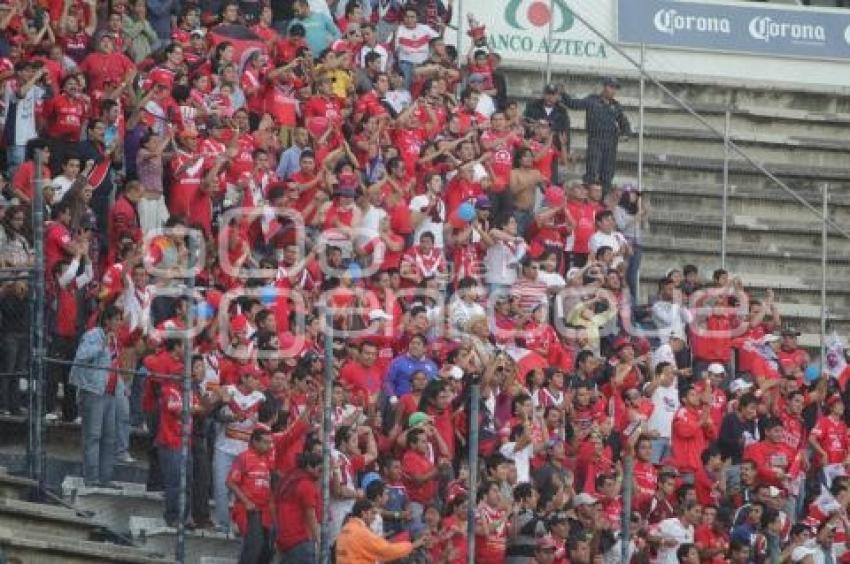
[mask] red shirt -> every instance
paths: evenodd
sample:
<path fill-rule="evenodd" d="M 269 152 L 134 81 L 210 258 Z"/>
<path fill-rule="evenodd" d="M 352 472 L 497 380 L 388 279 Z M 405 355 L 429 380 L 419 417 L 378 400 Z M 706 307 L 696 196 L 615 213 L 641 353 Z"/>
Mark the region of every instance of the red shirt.
<path fill-rule="evenodd" d="M 45 264 L 45 272 L 48 277 L 52 277 L 52 273 L 56 263 L 65 258 L 70 258 L 63 247 L 72 242 L 72 236 L 70 230 L 63 224 L 55 221 L 48 224 L 46 229 L 44 250 Z"/>
<path fill-rule="evenodd" d="M 31 201 L 35 184 L 35 162 L 29 160 L 22 163 L 18 168 L 12 179 L 12 187 L 19 191 Z M 43 164 L 42 169 L 42 179 L 47 180 L 51 178 L 50 168 Z M 48 274 L 51 271 L 47 270 Z"/>
<path fill-rule="evenodd" d="M 135 68 L 133 62 L 122 53 L 117 52 L 109 53 L 94 52 L 87 55 L 82 61 L 79 66 L 80 70 L 86 74 L 89 80 L 89 85 L 91 89 L 103 89 L 106 83 L 111 81 L 114 86 L 120 84 L 129 71 Z"/>
<path fill-rule="evenodd" d="M 423 504 L 427 504 L 432 502 L 437 492 L 437 482 L 433 479 L 420 484 L 415 484 L 411 478 L 415 476 L 420 476 L 431 472 L 434 466 L 422 453 L 412 450 L 407 450 L 402 457 L 402 468 L 405 478 L 405 485 L 407 489 L 409 500 Z"/>
<path fill-rule="evenodd" d="M 579 254 L 587 254 L 589 251 L 588 241 L 595 231 L 595 219 L 596 207 L 591 201 L 583 202 L 573 200 L 569 200 L 567 204 L 567 208 L 571 216 L 576 223 L 573 233 L 574 237 L 573 252 Z"/>
<path fill-rule="evenodd" d="M 234 459 L 227 481 L 238 486 L 245 495 L 257 508 L 261 512 L 262 520 L 264 527 L 270 527 L 272 518 L 270 510 L 271 490 L 271 471 L 273 450 L 262 455 L 252 448 L 248 448 Z M 233 518 L 243 535 L 247 530 L 247 515 L 244 504 L 239 498 L 235 498 L 233 509 Z"/>
<path fill-rule="evenodd" d="M 79 142 L 82 129 L 82 123 L 85 116 L 85 106 L 82 100 L 69 97 L 63 93 L 48 100 L 45 104 L 43 109 L 45 122 L 47 123 L 47 136 L 55 138 L 64 139 L 68 141 Z"/>
<path fill-rule="evenodd" d="M 633 469 L 634 483 L 635 487 L 633 493 L 633 504 L 636 511 L 647 512 L 657 488 L 658 473 L 654 465 L 650 462 L 638 461 L 634 463 Z"/>
<path fill-rule="evenodd" d="M 827 460 L 824 462 L 818 454 L 815 455 L 815 463 L 819 465 L 837 463 L 843 462 L 847 457 L 848 447 L 850 447 L 850 441 L 848 441 L 848 430 L 846 424 L 842 421 L 836 421 L 827 416 L 821 416 L 812 430 L 811 434 L 827 454 Z"/>
<path fill-rule="evenodd" d="M 771 485 L 782 487 L 784 483 L 784 477 L 798 473 L 799 465 L 796 450 L 783 443 L 773 443 L 769 441 L 760 441 L 747 447 L 744 452 L 744 458 L 753 460 L 756 464 L 758 480 Z M 778 478 L 777 469 L 783 473 L 783 478 Z"/>
<path fill-rule="evenodd" d="M 704 467 L 700 467 L 695 474 L 695 488 L 698 502 L 704 506 L 709 505 L 717 507 L 721 501 L 721 497 L 718 480 L 708 474 Z"/>
<path fill-rule="evenodd" d="M 321 493 L 314 478 L 305 471 L 299 469 L 293 471 L 293 476 L 284 476 L 276 502 L 276 517 L 278 532 L 276 540 L 276 547 L 281 551 L 286 551 L 302 543 L 306 542 L 311 539 L 307 525 L 306 512 L 311 509 L 315 511 L 317 520 L 320 524 L 322 519 L 322 502 Z"/>
<path fill-rule="evenodd" d="M 380 369 L 377 365 L 366 367 L 354 361 L 345 364 L 340 370 L 340 379 L 349 386 L 355 389 L 364 390 L 371 396 L 375 396 L 381 389 L 383 375 Z"/>
<path fill-rule="evenodd" d="M 478 510 L 478 520 L 486 525 L 488 530 L 492 532 L 495 523 L 495 531 L 485 536 L 476 535 L 475 552 L 475 562 L 479 564 L 501 564 L 505 562 L 505 555 L 508 518 L 504 511 L 492 508 L 482 503 Z"/>
<path fill-rule="evenodd" d="M 182 443 L 182 421 L 183 393 L 180 384 L 171 381 L 167 381 L 161 385 L 159 404 L 159 423 L 156 441 L 158 445 L 173 449 L 180 448 Z M 199 405 L 197 396 L 193 394 L 192 400 L 193 408 Z"/>
<path fill-rule="evenodd" d="M 714 549 L 723 548 L 724 552 L 717 555 L 712 558 L 705 558 L 701 559 L 702 564 L 722 564 L 727 561 L 724 557 L 725 550 L 728 545 L 728 540 L 723 533 L 717 532 L 710 527 L 705 525 L 701 525 L 695 529 L 694 538 L 696 546 L 700 549 Z"/>
<path fill-rule="evenodd" d="M 674 466 L 682 472 L 695 472 L 702 467 L 700 455 L 707 445 L 709 439 L 713 437 L 714 432 L 701 425 L 700 420 L 700 411 L 690 407 L 682 407 L 675 413 L 672 428 L 672 461 Z"/>

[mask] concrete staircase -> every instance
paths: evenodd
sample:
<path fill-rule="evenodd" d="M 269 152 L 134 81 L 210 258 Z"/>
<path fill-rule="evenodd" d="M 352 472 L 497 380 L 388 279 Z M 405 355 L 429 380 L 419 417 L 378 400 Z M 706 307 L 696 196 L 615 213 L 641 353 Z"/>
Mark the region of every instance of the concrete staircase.
<path fill-rule="evenodd" d="M 737 83 L 701 82 L 679 79 L 664 84 L 677 96 L 691 104 L 705 120 L 722 133 L 727 109 L 731 112 L 731 137 L 742 149 L 795 190 L 807 202 L 820 211 L 822 202 L 820 186 L 827 182 L 830 192 L 829 217 L 846 231 L 850 229 L 850 98 L 839 93 L 774 88 Z M 704 278 L 720 265 L 724 145 L 721 138 L 675 104 L 662 90 L 647 81 L 645 88 L 643 189 L 652 210 L 644 240 L 641 293 L 645 300 L 655 290 L 657 282 L 669 268 L 691 263 L 698 266 Z M 802 330 L 801 344 L 812 347 L 819 344 L 820 320 L 820 265 L 821 225 L 816 215 L 733 151 L 730 157 L 726 269 L 742 278 L 754 297 L 763 297 L 766 288 L 773 288 L 784 321 Z M 850 274 L 850 240 L 831 230 L 828 247 L 828 328 L 846 337 L 850 334 L 850 289 L 845 282 Z M 510 95 L 522 103 L 538 97 L 544 81 L 539 71 L 512 68 L 506 69 Z M 563 74 L 554 73 L 553 82 L 566 84 L 568 92 L 579 97 L 598 90 L 601 73 Z M 637 182 L 637 139 L 620 145 L 616 183 Z M 570 172 L 583 174 L 586 133 L 583 111 L 571 111 L 573 155 L 577 158 Z M 619 97 L 637 131 L 639 84 L 636 76 L 622 77 Z"/>
<path fill-rule="evenodd" d="M 69 562 L 73 564 L 106 563 L 161 564 L 169 561 L 162 553 L 139 547 L 114 532 L 107 521 L 101 519 L 93 513 L 55 503 L 33 502 L 29 500 L 36 484 L 30 480 L 9 474 L 3 469 L 0 474 L 0 553 L 11 562 L 17 561 L 29 564 L 54 564 Z"/>

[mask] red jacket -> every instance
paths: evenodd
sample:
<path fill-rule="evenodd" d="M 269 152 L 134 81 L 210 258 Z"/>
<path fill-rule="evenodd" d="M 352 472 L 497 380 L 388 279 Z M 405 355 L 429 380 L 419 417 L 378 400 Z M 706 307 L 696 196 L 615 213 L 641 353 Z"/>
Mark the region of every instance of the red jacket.
<path fill-rule="evenodd" d="M 137 211 L 135 206 L 125 195 L 121 195 L 115 202 L 109 212 L 108 223 L 108 245 L 107 264 L 112 264 L 116 262 L 121 239 L 126 236 L 131 236 L 135 242 L 141 240 L 142 235 Z"/>
<path fill-rule="evenodd" d="M 675 413 L 672 428 L 672 464 L 681 472 L 696 472 L 702 467 L 701 454 L 706 447 L 709 441 L 716 437 L 715 428 L 702 426 L 700 422 L 701 417 L 700 411 L 692 407 L 682 407 Z"/>

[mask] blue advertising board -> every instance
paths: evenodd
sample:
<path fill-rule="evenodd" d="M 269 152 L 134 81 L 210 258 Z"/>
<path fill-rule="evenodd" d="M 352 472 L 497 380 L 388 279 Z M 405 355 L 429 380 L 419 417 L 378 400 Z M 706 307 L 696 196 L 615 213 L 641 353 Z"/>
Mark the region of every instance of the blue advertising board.
<path fill-rule="evenodd" d="M 850 10 L 826 10 L 814 8 L 791 9 L 773 5 L 767 6 L 748 3 L 716 3 L 676 0 L 618 0 L 618 37 L 620 42 L 686 48 L 710 51 L 726 51 L 779 56 L 809 58 L 850 59 Z"/>

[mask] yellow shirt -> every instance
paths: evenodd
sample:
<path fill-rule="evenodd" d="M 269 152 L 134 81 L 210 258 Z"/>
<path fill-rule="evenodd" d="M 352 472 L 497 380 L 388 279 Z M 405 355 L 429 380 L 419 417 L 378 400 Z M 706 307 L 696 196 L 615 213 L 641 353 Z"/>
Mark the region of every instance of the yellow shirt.
<path fill-rule="evenodd" d="M 332 92 L 338 97 L 344 99 L 349 96 L 349 90 L 352 86 L 353 80 L 350 72 L 342 69 L 336 69 L 330 70 L 324 69 L 323 64 L 316 67 L 318 77 L 323 74 L 329 77 L 332 81 Z"/>

